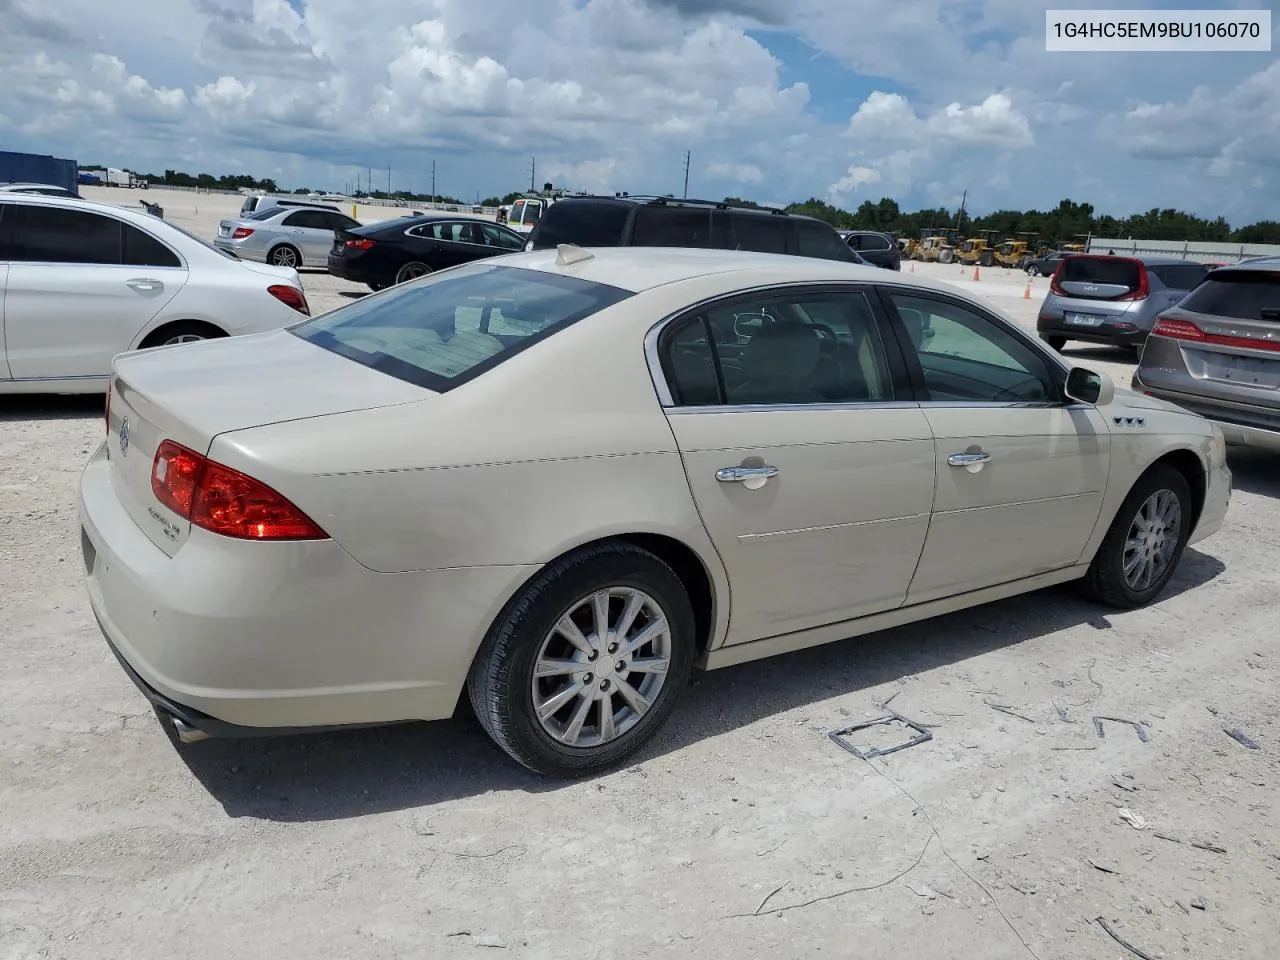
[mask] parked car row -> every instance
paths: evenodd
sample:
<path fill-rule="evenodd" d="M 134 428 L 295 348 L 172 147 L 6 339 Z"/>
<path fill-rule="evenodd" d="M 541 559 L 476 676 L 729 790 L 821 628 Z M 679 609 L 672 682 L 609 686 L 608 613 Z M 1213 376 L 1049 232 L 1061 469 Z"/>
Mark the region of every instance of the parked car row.
<path fill-rule="evenodd" d="M 0 393 L 100 393 L 105 390 L 114 356 L 125 351 L 271 330 L 309 315 L 309 307 L 296 270 L 238 260 L 178 226 L 141 211 L 69 197 L 0 192 L 0 290 L 4 321 L 0 333 Z"/>

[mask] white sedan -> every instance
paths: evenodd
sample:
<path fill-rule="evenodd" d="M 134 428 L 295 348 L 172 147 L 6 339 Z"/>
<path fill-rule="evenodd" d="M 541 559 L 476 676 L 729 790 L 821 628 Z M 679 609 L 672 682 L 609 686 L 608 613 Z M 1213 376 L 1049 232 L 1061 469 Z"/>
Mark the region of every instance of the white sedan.
<path fill-rule="evenodd" d="M 128 350 L 278 329 L 310 313 L 296 270 L 239 261 L 172 224 L 143 212 L 74 198 L 0 193 L 0 300 L 4 320 L 0 332 L 0 393 L 102 393 L 107 387 L 114 355 Z"/>
<path fill-rule="evenodd" d="M 613 765 L 643 745 L 666 719 L 694 667 L 716 668 L 902 624 L 1066 581 L 1080 581 L 1098 600 L 1124 608 L 1149 603 L 1165 588 L 1186 546 L 1220 529 L 1231 489 L 1222 436 L 1211 423 L 1064 361 L 987 305 L 947 285 L 838 262 L 735 252 L 563 247 L 460 266 L 370 297 L 280 332 L 117 357 L 104 441 L 83 473 L 80 505 L 89 594 L 107 642 L 180 740 L 451 716 L 465 695 L 492 738 L 516 760 L 543 774 L 569 775 Z"/>

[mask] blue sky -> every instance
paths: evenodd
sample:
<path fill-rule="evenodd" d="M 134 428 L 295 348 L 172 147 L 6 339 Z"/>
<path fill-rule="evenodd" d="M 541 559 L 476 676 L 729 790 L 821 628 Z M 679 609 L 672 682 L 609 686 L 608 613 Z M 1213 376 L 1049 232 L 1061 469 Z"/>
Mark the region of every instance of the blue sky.
<path fill-rule="evenodd" d="M 160 18 L 152 0 L 113 0 L 114 17 L 102 18 L 100 0 L 8 0 L 0 9 L 0 62 L 7 93 L 0 105 L 0 143 L 150 171 L 249 172 L 287 184 L 339 189 L 363 167 L 392 168 L 393 184 L 426 190 L 434 158 L 439 189 L 462 197 L 499 194 L 527 185 L 529 156 L 538 157 L 538 180 L 587 190 L 680 191 L 685 150 L 693 150 L 690 193 L 705 196 L 741 195 L 772 203 L 817 196 L 848 207 L 889 195 L 906 208 L 956 204 L 967 189 L 971 209 L 1046 207 L 1068 197 L 1116 214 L 1173 206 L 1239 223 L 1280 216 L 1280 76 L 1276 54 L 1051 54 L 1044 52 L 1044 4 L 1013 0 L 430 0 L 170 0 Z M 1199 10 L 1202 2 L 1129 5 Z"/>

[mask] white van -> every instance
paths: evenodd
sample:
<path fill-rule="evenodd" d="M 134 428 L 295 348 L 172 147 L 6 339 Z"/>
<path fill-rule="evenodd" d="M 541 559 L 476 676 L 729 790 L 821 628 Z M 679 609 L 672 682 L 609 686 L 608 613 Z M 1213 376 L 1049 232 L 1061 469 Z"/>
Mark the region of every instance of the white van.
<path fill-rule="evenodd" d="M 270 195 L 256 194 L 245 198 L 240 209 L 240 218 L 273 207 L 303 207 L 313 209 L 323 209 L 335 212 L 340 212 L 336 206 L 329 204 L 317 202 L 299 197 L 279 197 Z"/>

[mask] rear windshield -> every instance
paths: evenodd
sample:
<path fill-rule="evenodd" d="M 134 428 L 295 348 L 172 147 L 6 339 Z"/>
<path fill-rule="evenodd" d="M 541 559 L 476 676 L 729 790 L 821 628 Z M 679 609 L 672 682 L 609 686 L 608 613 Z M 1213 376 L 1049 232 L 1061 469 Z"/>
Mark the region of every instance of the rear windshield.
<path fill-rule="evenodd" d="M 1071 282 L 1123 286 L 1132 291 L 1140 288 L 1140 263 L 1134 260 L 1081 256 L 1071 256 L 1063 261 L 1059 282 Z"/>
<path fill-rule="evenodd" d="M 527 347 L 565 327 L 633 295 L 629 292 L 610 286 L 539 271 L 477 263 L 447 270 L 421 281 L 402 285 L 289 328 L 295 335 L 373 369 L 440 393 L 466 382 Z"/>
<path fill-rule="evenodd" d="M 850 246 L 844 242 L 833 228 L 827 224 L 819 221 L 799 219 L 795 220 L 797 236 L 797 254 L 802 256 L 850 262 L 855 260 Z"/>
<path fill-rule="evenodd" d="M 1180 308 L 1203 314 L 1247 320 L 1280 322 L 1280 273 L 1266 271 L 1234 270 L 1220 270 L 1214 272 L 1198 287 L 1179 303 Z"/>
<path fill-rule="evenodd" d="M 550 249 L 562 244 L 572 244 L 582 247 L 615 247 L 621 245 L 628 215 L 634 207 L 627 202 L 563 200 L 552 205 L 540 219 L 529 236 L 534 249 Z"/>

